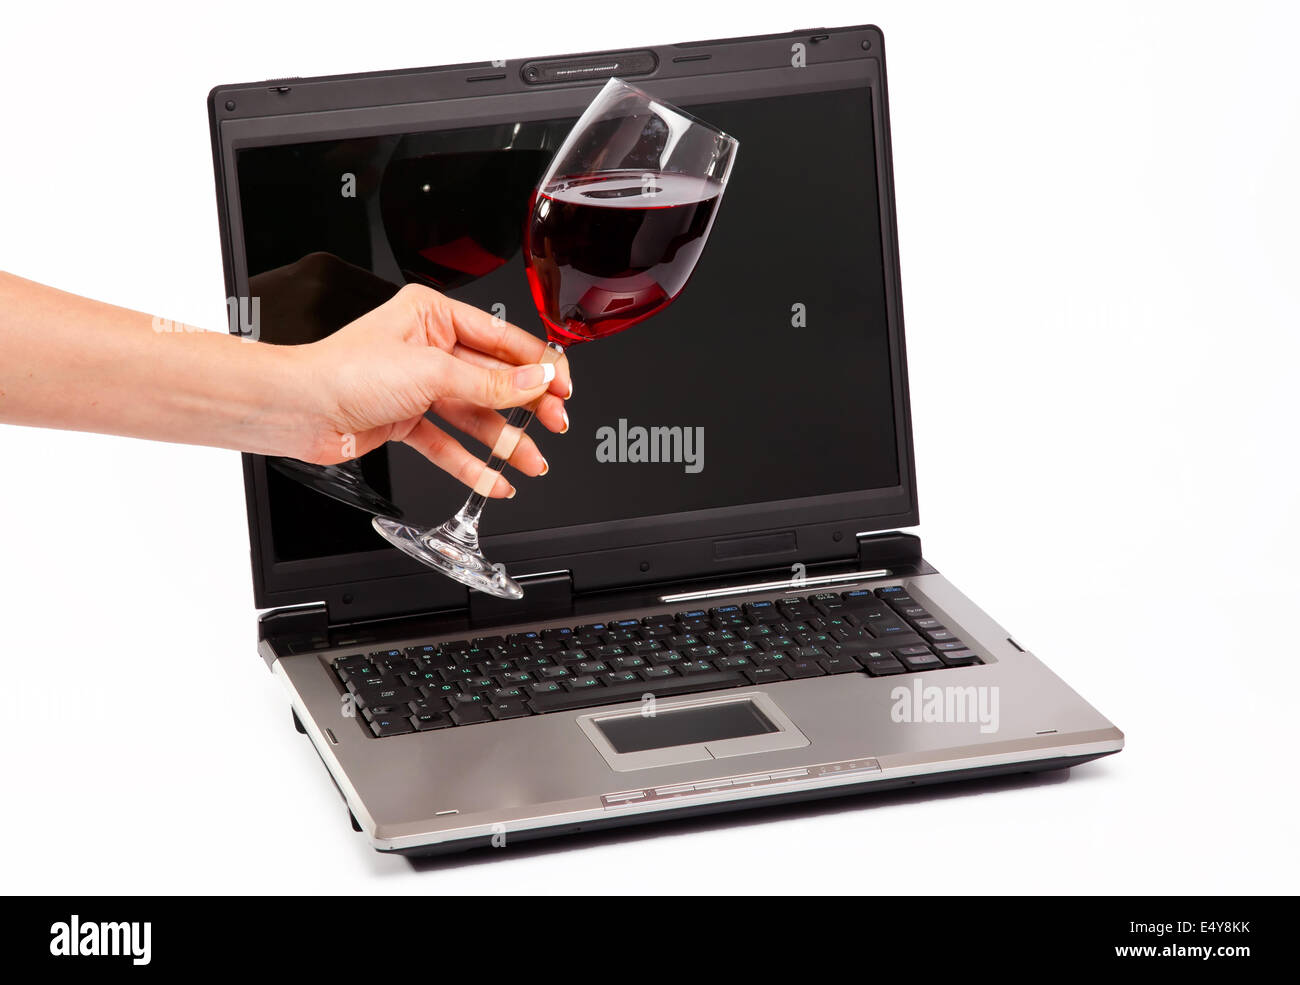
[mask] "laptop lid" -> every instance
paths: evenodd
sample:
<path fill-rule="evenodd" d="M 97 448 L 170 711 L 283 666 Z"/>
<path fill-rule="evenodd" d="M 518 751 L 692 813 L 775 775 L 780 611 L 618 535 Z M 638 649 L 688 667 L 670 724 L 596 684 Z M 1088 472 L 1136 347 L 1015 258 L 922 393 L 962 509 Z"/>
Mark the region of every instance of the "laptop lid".
<path fill-rule="evenodd" d="M 484 551 L 517 575 L 567 571 L 577 592 L 809 564 L 855 554 L 855 534 L 915 524 L 917 514 L 899 284 L 882 35 L 872 26 L 571 56 L 217 87 L 209 100 L 227 292 L 234 298 L 257 298 L 255 330 L 262 341 L 290 345 L 324 337 L 411 282 L 428 284 L 544 336 L 529 295 L 519 250 L 529 193 L 572 123 L 610 75 L 618 75 L 738 137 L 741 151 L 711 236 L 689 285 L 671 307 L 625 333 L 574 349 L 570 433 L 532 432 L 552 468 L 542 480 L 519 480 L 516 499 L 489 503 L 483 521 Z M 372 531 L 367 514 L 312 491 L 260 456 L 245 455 L 244 468 L 256 602 L 259 608 L 322 601 L 339 621 L 466 606 L 468 591 L 391 549 Z M 440 522 L 457 509 L 468 491 L 408 447 L 389 444 L 359 462 L 366 481 L 416 523 Z"/>

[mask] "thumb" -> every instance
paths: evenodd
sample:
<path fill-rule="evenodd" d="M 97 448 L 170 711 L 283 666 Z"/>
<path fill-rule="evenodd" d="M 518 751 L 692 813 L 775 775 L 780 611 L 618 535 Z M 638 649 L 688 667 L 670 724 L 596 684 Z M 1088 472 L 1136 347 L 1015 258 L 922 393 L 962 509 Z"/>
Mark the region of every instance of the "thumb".
<path fill-rule="evenodd" d="M 432 388 L 439 396 L 457 398 L 485 407 L 496 409 L 525 405 L 544 394 L 556 375 L 556 367 L 553 363 L 493 368 L 482 367 L 435 349 L 429 351 L 434 358 Z"/>

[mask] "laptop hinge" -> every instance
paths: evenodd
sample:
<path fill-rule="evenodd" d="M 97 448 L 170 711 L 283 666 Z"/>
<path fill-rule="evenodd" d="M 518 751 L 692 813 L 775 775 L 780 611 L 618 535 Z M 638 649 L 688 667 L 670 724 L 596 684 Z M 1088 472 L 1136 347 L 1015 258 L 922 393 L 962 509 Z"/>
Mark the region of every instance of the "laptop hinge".
<path fill-rule="evenodd" d="M 489 624 L 542 618 L 549 619 L 562 617 L 573 612 L 573 580 L 570 569 L 518 576 L 517 580 L 525 592 L 522 600 L 506 600 L 474 591 L 469 593 L 469 617 L 472 624 Z"/>
<path fill-rule="evenodd" d="M 922 558 L 920 538 L 915 535 L 895 531 L 881 534 L 859 534 L 857 540 L 858 550 L 857 561 L 859 569 L 864 570 L 883 567 L 892 569 L 907 568 L 921 564 Z"/>

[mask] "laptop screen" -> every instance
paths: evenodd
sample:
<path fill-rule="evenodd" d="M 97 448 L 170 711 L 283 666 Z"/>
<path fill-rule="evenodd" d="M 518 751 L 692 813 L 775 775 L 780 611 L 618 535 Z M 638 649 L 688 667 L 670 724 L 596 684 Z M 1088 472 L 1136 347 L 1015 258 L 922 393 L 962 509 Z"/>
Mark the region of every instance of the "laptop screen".
<path fill-rule="evenodd" d="M 741 148 L 713 230 L 690 284 L 669 308 L 624 333 L 570 350 L 575 386 L 567 435 L 530 429 L 552 468 L 540 480 L 509 474 L 520 493 L 487 507 L 484 534 L 489 536 L 893 487 L 900 482 L 871 90 L 859 83 L 825 90 L 706 103 L 677 100 L 684 109 L 738 138 Z M 260 298 L 260 337 L 271 343 L 302 343 L 323 337 L 387 298 L 406 282 L 426 284 L 545 336 L 528 291 L 519 248 L 529 194 L 574 120 L 554 119 L 241 148 L 235 158 L 249 294 Z M 265 471 L 273 560 L 290 561 L 387 550 L 362 512 L 327 498 L 275 469 Z M 366 456 L 360 465 L 368 482 L 419 524 L 442 521 L 461 505 L 468 490 L 406 446 L 390 445 Z M 486 451 L 461 435 L 466 446 L 486 458 Z"/>

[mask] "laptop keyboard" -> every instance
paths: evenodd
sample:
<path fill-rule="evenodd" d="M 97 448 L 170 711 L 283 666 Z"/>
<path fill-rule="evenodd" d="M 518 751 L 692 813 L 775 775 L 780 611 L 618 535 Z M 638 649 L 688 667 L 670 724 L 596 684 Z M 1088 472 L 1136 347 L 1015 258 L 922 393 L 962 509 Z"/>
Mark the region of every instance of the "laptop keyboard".
<path fill-rule="evenodd" d="M 967 646 L 900 586 L 796 596 L 584 625 L 436 643 L 335 658 L 332 665 L 373 734 L 382 737 L 641 700 L 645 695 L 670 696 L 847 673 L 880 677 L 983 663 Z"/>

